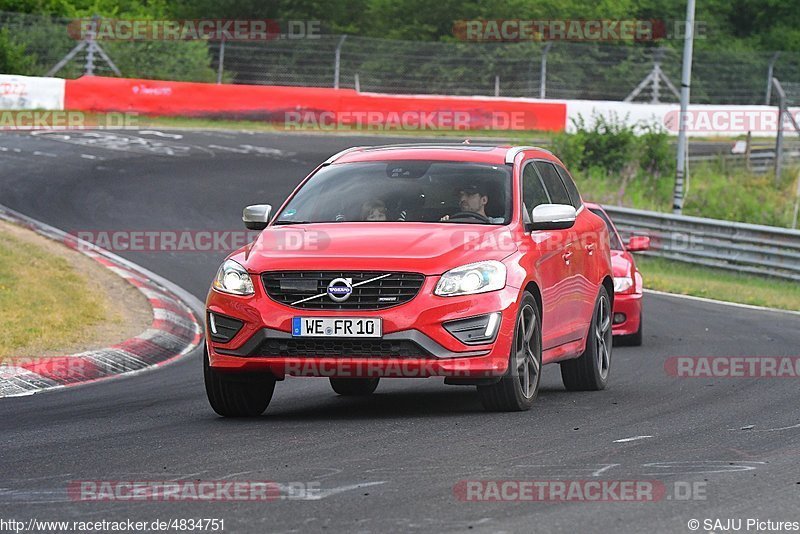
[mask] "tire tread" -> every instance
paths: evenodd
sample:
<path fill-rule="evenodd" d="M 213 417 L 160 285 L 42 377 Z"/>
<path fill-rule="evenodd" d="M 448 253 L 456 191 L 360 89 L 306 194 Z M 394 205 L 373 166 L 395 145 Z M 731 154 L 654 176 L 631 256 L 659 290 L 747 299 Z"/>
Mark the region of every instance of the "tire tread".
<path fill-rule="evenodd" d="M 226 417 L 252 417 L 260 415 L 265 411 L 270 402 L 274 392 L 275 378 L 268 375 L 249 375 L 245 377 L 229 377 L 215 371 L 209 366 L 207 352 L 204 356 L 204 370 L 205 388 L 210 405 L 217 414 Z"/>
<path fill-rule="evenodd" d="M 563 384 L 568 391 L 595 391 L 604 389 L 607 383 L 600 378 L 599 372 L 596 368 L 596 356 L 593 342 L 593 330 L 595 326 L 597 311 L 597 303 L 603 295 L 608 299 L 608 294 L 605 288 L 601 287 L 600 293 L 597 298 L 584 351 L 578 358 L 562 361 L 560 367 Z"/>
<path fill-rule="evenodd" d="M 332 388 L 336 393 L 342 396 L 364 396 L 372 394 L 376 389 L 381 378 L 335 378 L 331 377 L 329 380 Z"/>
<path fill-rule="evenodd" d="M 512 374 L 511 361 L 506 373 L 497 383 L 485 386 L 478 386 L 477 390 L 481 403 L 487 411 L 500 412 L 525 411 L 531 408 L 532 401 L 536 399 L 538 394 L 534 394 L 532 399 L 527 400 L 521 395 L 517 395 L 517 385 Z M 537 328 L 537 335 L 541 335 L 541 318 L 540 311 L 532 295 L 526 291 L 521 299 L 520 310 L 525 302 L 533 305 L 538 323 Z M 540 363 L 540 377 L 541 375 L 541 361 Z"/>

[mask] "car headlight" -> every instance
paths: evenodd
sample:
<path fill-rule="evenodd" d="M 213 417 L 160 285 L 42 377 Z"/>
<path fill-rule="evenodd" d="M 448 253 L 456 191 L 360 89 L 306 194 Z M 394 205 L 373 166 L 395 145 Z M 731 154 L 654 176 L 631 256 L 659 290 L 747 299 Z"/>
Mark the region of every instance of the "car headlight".
<path fill-rule="evenodd" d="M 615 293 L 621 293 L 626 291 L 633 286 L 633 282 L 632 278 L 628 277 L 614 277 L 614 289 Z"/>
<path fill-rule="evenodd" d="M 489 260 L 461 266 L 450 270 L 443 274 L 436 287 L 434 293 L 439 296 L 452 296 L 482 293 L 501 289 L 505 287 L 506 281 L 506 268 L 503 263 L 493 260 Z"/>
<path fill-rule="evenodd" d="M 252 281 L 249 274 L 242 265 L 232 260 L 226 260 L 220 267 L 212 284 L 214 289 L 223 292 L 238 295 L 250 295 L 254 293 L 254 289 Z"/>

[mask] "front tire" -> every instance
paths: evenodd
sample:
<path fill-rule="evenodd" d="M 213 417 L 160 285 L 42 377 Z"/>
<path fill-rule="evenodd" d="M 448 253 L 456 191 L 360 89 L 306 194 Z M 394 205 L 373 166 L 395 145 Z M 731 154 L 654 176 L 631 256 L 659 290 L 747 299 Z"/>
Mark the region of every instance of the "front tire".
<path fill-rule="evenodd" d="M 564 361 L 560 363 L 562 380 L 567 390 L 572 391 L 592 391 L 601 390 L 606 387 L 610 370 L 612 343 L 612 328 L 611 301 L 605 287 L 601 286 L 587 338 L 585 351 L 578 358 Z"/>
<path fill-rule="evenodd" d="M 496 384 L 477 387 L 479 397 L 485 409 L 489 411 L 524 411 L 530 409 L 538 394 L 541 372 L 542 351 L 541 322 L 536 301 L 529 292 L 524 292 L 517 316 L 513 342 L 507 371 Z"/>
<path fill-rule="evenodd" d="M 207 349 L 204 353 L 204 377 L 206 393 L 212 409 L 218 414 L 224 417 L 254 417 L 262 414 L 269 404 L 273 395 L 276 381 L 274 377 L 268 374 L 221 373 L 210 367 Z"/>
<path fill-rule="evenodd" d="M 373 378 L 330 378 L 330 383 L 333 390 L 338 394 L 344 396 L 364 396 L 372 394 L 376 389 L 379 383 L 380 377 Z"/>

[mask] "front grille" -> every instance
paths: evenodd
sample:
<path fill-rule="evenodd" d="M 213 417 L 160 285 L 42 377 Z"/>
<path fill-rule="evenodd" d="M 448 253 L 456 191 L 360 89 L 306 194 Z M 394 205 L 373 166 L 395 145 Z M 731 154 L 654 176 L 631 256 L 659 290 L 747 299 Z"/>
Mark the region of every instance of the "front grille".
<path fill-rule="evenodd" d="M 263 273 L 262 281 L 267 294 L 274 300 L 285 305 L 303 309 L 332 310 L 375 310 L 389 308 L 412 300 L 419 291 L 424 281 L 425 276 L 415 273 L 395 273 L 364 271 L 355 272 L 341 271 L 284 271 Z M 298 301 L 326 292 L 329 283 L 338 278 L 351 278 L 354 286 L 350 296 L 345 302 L 336 302 L 327 295 L 295 304 Z M 361 282 L 385 275 L 389 276 L 361 285 L 355 286 Z"/>
<path fill-rule="evenodd" d="M 404 358 L 427 358 L 432 355 L 415 342 L 408 340 L 327 339 L 312 339 L 264 339 L 249 356 L 266 357 L 297 357 L 302 358 L 325 357 Z"/>

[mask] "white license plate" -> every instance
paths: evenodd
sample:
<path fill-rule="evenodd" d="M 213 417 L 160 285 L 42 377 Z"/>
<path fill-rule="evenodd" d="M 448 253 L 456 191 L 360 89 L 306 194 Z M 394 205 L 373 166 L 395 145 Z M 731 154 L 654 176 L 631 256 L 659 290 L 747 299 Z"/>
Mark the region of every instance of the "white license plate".
<path fill-rule="evenodd" d="M 294 317 L 292 324 L 292 337 L 340 337 L 344 338 L 365 337 L 375 337 L 380 338 L 382 334 L 382 318 L 349 318 L 337 317 L 333 318 L 315 317 Z"/>

